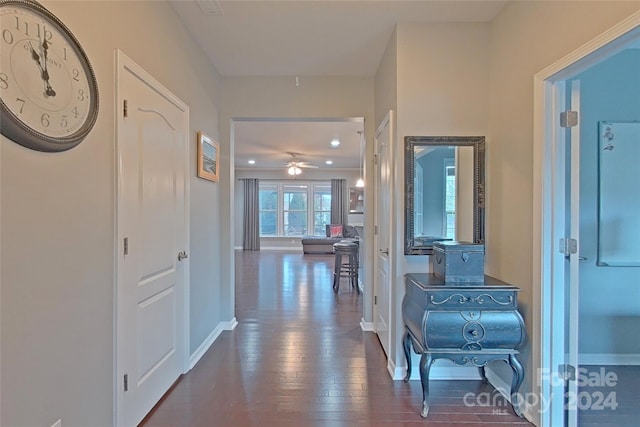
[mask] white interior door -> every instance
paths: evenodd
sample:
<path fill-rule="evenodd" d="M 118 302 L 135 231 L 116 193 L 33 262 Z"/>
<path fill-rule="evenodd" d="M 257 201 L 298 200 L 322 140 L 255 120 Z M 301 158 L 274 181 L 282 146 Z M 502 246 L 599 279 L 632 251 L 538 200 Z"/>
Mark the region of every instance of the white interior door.
<path fill-rule="evenodd" d="M 375 223 L 377 232 L 375 238 L 376 261 L 375 266 L 375 315 L 375 329 L 384 350 L 388 358 L 390 349 L 390 337 L 389 328 L 391 313 L 391 281 L 393 277 L 391 259 L 392 208 L 391 191 L 392 181 L 391 170 L 392 164 L 391 160 L 393 135 L 393 114 L 391 110 L 378 128 L 375 135 L 377 161 L 376 168 L 376 194 Z"/>
<path fill-rule="evenodd" d="M 568 179 L 565 183 L 567 206 L 565 213 L 567 220 L 567 230 L 570 241 L 569 252 L 566 256 L 565 296 L 564 300 L 565 308 L 565 328 L 564 332 L 565 340 L 565 364 L 571 372 L 578 370 L 579 300 L 579 243 L 580 215 L 579 211 L 580 195 L 580 127 L 578 123 L 569 128 L 566 152 L 567 156 L 565 175 Z M 566 397 L 565 412 L 566 427 L 577 427 L 577 403 L 578 391 L 577 382 L 572 373 L 566 383 Z M 580 84 L 579 80 L 573 80 L 568 88 L 569 110 L 580 116 Z M 572 246 L 575 241 L 575 250 Z"/>
<path fill-rule="evenodd" d="M 580 89 L 578 81 L 568 82 L 561 81 L 554 84 L 554 94 L 556 111 L 563 111 L 567 118 L 554 120 L 556 137 L 554 170 L 552 171 L 554 194 L 552 268 L 552 320 L 551 337 L 552 347 L 550 376 L 552 391 L 550 395 L 551 411 L 554 425 L 569 427 L 577 427 L 577 400 L 578 392 L 575 377 L 578 367 L 578 309 L 579 235 L 580 136 L 579 125 L 575 121 L 579 114 Z M 568 121 L 563 126 L 560 121 Z"/>
<path fill-rule="evenodd" d="M 128 58 L 118 53 L 118 212 L 117 235 L 119 239 L 117 317 L 117 408 L 118 426 L 135 426 L 142 420 L 185 369 L 187 354 L 186 313 L 186 289 L 188 266 L 185 256 L 188 242 L 187 215 L 186 162 L 188 150 L 188 108 Z"/>

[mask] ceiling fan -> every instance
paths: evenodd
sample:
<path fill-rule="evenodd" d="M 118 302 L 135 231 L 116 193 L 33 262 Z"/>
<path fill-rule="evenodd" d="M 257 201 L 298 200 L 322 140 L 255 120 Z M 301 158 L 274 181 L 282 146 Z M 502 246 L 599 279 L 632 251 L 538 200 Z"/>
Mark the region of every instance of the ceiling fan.
<path fill-rule="evenodd" d="M 301 174 L 302 172 L 301 168 L 317 168 L 318 166 L 313 165 L 307 162 L 297 160 L 297 156 L 301 153 L 291 152 L 287 152 L 291 158 L 289 162 L 285 166 L 289 175 L 296 176 Z"/>

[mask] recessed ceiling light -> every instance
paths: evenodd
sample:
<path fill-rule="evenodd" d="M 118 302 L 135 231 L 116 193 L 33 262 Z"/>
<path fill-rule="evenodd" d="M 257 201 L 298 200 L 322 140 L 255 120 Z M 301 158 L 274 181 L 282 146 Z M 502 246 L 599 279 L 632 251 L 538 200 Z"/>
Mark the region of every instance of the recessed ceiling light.
<path fill-rule="evenodd" d="M 333 163 L 333 161 L 331 160 L 326 160 L 325 164 L 326 163 L 328 165 L 332 165 Z"/>
<path fill-rule="evenodd" d="M 248 160 L 248 163 L 253 165 L 254 164 L 256 163 L 255 160 Z"/>
<path fill-rule="evenodd" d="M 339 147 L 340 143 L 341 142 L 337 139 L 333 139 L 330 144 L 331 146 L 331 147 L 335 148 Z"/>

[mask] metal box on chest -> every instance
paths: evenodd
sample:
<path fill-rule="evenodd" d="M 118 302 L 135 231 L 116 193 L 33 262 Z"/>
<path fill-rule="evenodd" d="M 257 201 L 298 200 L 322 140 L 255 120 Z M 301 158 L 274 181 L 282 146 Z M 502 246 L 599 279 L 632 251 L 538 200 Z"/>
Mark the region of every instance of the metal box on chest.
<path fill-rule="evenodd" d="M 433 243 L 433 271 L 435 275 L 441 277 L 445 283 L 482 283 L 484 280 L 484 245 L 469 242 L 451 241 L 442 241 Z"/>

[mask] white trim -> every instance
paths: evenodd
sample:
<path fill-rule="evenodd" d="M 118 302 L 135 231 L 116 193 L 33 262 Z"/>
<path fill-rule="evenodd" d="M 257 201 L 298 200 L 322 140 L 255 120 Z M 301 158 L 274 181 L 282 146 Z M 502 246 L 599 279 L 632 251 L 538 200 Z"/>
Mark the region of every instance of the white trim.
<path fill-rule="evenodd" d="M 387 354 L 388 360 L 387 368 L 392 378 L 396 378 L 396 359 L 399 355 L 394 345 L 395 333 L 391 330 L 392 325 L 396 325 L 393 307 L 401 305 L 394 297 L 396 293 L 393 284 L 393 279 L 395 275 L 395 256 L 394 209 L 390 209 L 386 224 L 380 224 L 381 211 L 380 202 L 381 191 L 387 191 L 390 203 L 394 204 L 394 195 L 392 190 L 395 183 L 395 173 L 390 173 L 387 188 L 382 190 L 380 171 L 380 164 L 379 141 L 383 132 L 388 132 L 388 161 L 390 172 L 394 172 L 396 141 L 396 123 L 394 110 L 390 109 L 378 125 L 374 134 L 373 147 L 374 155 L 377 159 L 374 174 L 374 203 L 374 226 L 382 230 L 382 226 L 388 230 L 387 262 L 386 276 L 387 288 L 386 303 L 387 307 L 384 311 L 388 310 L 386 342 L 379 341 Z M 374 297 L 383 295 L 378 273 L 381 269 L 380 252 L 379 232 L 373 235 L 373 247 L 374 253 L 372 267 L 373 272 L 372 283 L 373 292 L 364 294 L 366 298 L 364 303 L 372 307 L 373 321 L 375 329 L 379 339 L 381 338 L 377 331 L 381 329 L 377 327 L 380 309 L 380 305 L 374 303 Z"/>
<path fill-rule="evenodd" d="M 265 247 L 261 246 L 260 249 L 262 251 L 279 251 L 298 252 L 302 253 L 304 251 L 303 250 L 302 246 L 297 246 L 293 247 L 287 246 L 277 247 L 279 246 L 273 246 L 271 247 L 267 246 Z"/>
<path fill-rule="evenodd" d="M 438 359 L 432 362 L 429 374 L 429 380 L 481 380 L 479 368 L 471 366 L 459 366 L 446 359 Z M 404 380 L 407 370 L 405 366 L 399 367 L 389 361 L 388 368 L 393 380 Z M 421 356 L 417 354 L 412 354 L 412 370 L 410 380 L 420 380 L 419 367 L 419 360 Z"/>
<path fill-rule="evenodd" d="M 617 53 L 624 48 L 629 39 L 636 37 L 633 30 L 640 26 L 640 12 L 636 12 L 598 36 L 551 65 L 539 72 L 535 74 L 534 79 L 543 81 L 553 78 L 553 80 L 564 80 Z M 608 45 L 606 51 L 596 53 L 596 51 L 604 47 Z"/>
<path fill-rule="evenodd" d="M 539 286 L 539 291 L 533 294 L 533 309 L 534 317 L 539 314 L 539 321 L 532 324 L 532 361 L 535 383 L 541 387 L 533 393 L 540 393 L 540 400 L 549 399 L 551 395 L 562 396 L 562 393 L 553 393 L 549 379 L 550 375 L 542 375 L 543 372 L 552 372 L 556 355 L 564 349 L 556 340 L 552 340 L 554 328 L 552 307 L 558 307 L 560 302 L 553 299 L 554 282 L 552 266 L 555 246 L 553 240 L 554 199 L 552 179 L 548 171 L 555 172 L 554 143 L 555 139 L 553 121 L 557 114 L 554 110 L 554 83 L 561 82 L 594 64 L 618 52 L 633 37 L 637 37 L 640 24 L 640 12 L 636 12 L 613 27 L 538 73 L 534 77 L 534 116 L 533 120 L 534 152 L 533 172 L 534 176 L 533 191 L 533 287 Z M 556 402 L 543 412 L 539 408 L 525 409 L 525 414 L 534 415 L 533 421 L 536 425 L 549 426 L 554 425 L 553 420 L 563 420 L 562 402 Z"/>
<path fill-rule="evenodd" d="M 224 330 L 220 322 L 214 329 L 211 333 L 191 355 L 189 364 L 191 369 L 195 366 L 202 357 Z"/>
<path fill-rule="evenodd" d="M 302 252 L 302 246 L 297 246 L 293 247 L 289 246 L 284 246 L 280 247 L 276 246 L 261 246 L 259 250 L 262 251 L 286 251 L 291 252 L 289 251 L 298 252 Z M 243 246 L 234 246 L 234 251 L 244 251 L 244 250 Z"/>
<path fill-rule="evenodd" d="M 485 375 L 489 383 L 493 386 L 495 390 L 499 392 L 507 401 L 511 403 L 511 385 L 508 383 L 501 377 L 488 365 L 485 370 Z"/>
<path fill-rule="evenodd" d="M 193 353 L 190 357 L 189 370 L 193 368 L 213 344 L 223 331 L 228 330 L 234 330 L 238 323 L 235 317 L 231 321 L 225 322 L 220 322 L 214 329 L 211 333 Z"/>
<path fill-rule="evenodd" d="M 375 326 L 374 322 L 368 322 L 363 319 L 365 318 L 362 318 L 360 322 L 361 330 L 365 332 L 375 332 Z"/>
<path fill-rule="evenodd" d="M 628 353 L 624 354 L 608 353 L 581 353 L 579 356 L 579 365 L 606 365 L 633 366 L 640 365 L 640 353 Z"/>
<path fill-rule="evenodd" d="M 485 370 L 485 374 L 489 383 L 505 398 L 505 400 L 511 403 L 511 397 L 510 395 L 511 385 L 505 381 L 498 375 L 494 371 L 490 366 L 487 366 Z M 520 399 L 521 404 L 520 409 L 524 416 L 528 421 L 533 422 L 534 418 L 534 407 L 528 401 L 532 399 Z M 523 395 L 522 391 L 519 389 L 519 394 Z"/>
<path fill-rule="evenodd" d="M 388 358 L 387 369 L 390 375 L 393 380 L 403 380 L 406 374 L 406 367 L 403 368 L 401 367 L 396 366 L 395 362 L 392 358 Z"/>
<path fill-rule="evenodd" d="M 224 330 L 228 330 L 231 331 L 235 329 L 238 324 L 238 322 L 236 318 L 234 316 L 230 321 L 224 322 L 222 323 L 226 326 L 224 326 Z"/>

